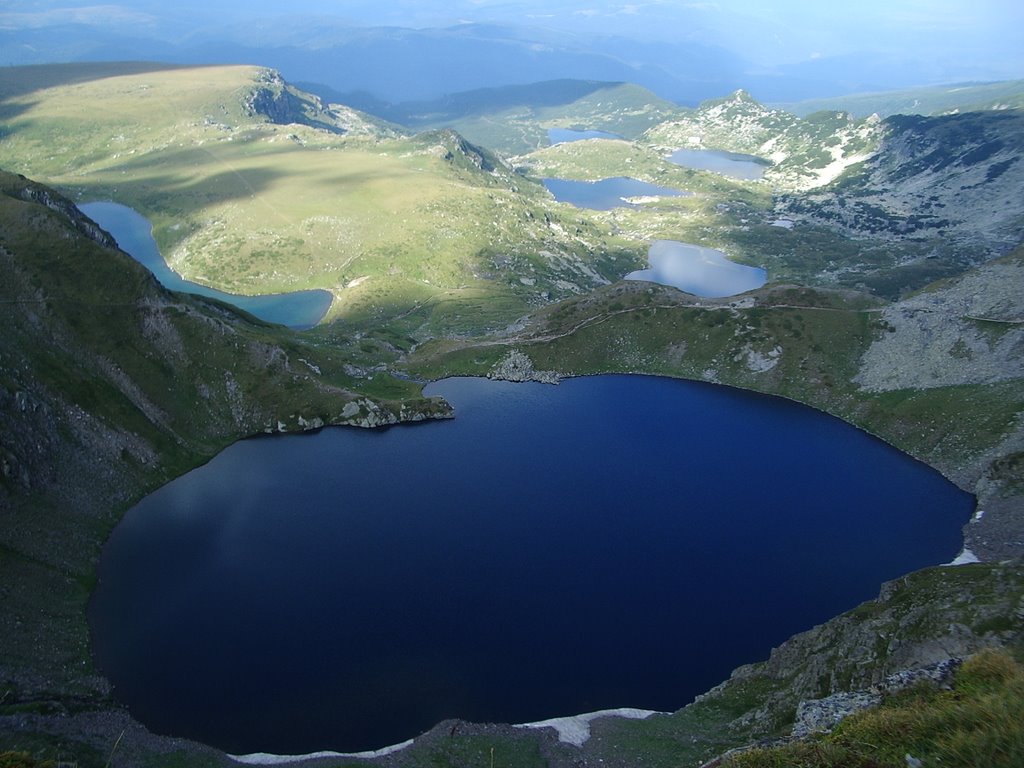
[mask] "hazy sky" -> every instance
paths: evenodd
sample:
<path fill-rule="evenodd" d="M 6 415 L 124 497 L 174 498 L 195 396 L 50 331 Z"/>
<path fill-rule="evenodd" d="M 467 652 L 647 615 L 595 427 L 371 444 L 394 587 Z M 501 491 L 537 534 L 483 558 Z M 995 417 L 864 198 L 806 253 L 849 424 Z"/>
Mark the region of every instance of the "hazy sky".
<path fill-rule="evenodd" d="M 217 25 L 240 29 L 252 18 L 309 15 L 331 16 L 354 25 L 443 26 L 466 21 L 493 21 L 547 27 L 584 36 L 621 35 L 642 39 L 680 40 L 722 46 L 740 53 L 755 65 L 772 66 L 865 52 L 899 53 L 910 59 L 934 57 L 963 62 L 966 73 L 975 65 L 1004 77 L 1024 77 L 1024 4 L 1019 0 L 867 0 L 841 5 L 823 0 L 637 0 L 633 2 L 590 2 L 583 0 L 231 0 L 203 1 L 127 0 L 102 3 L 85 0 L 0 0 L 0 28 L 38 27 L 71 22 L 86 23 L 178 37 L 199 26 Z"/>

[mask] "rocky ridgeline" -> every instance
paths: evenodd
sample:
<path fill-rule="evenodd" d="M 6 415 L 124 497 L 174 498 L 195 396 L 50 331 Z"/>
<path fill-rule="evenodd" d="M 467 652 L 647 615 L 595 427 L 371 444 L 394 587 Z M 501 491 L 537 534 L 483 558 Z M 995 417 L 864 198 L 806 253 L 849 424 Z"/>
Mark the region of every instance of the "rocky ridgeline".
<path fill-rule="evenodd" d="M 778 737 L 781 723 L 794 722 L 789 734 L 798 738 L 829 729 L 845 716 L 878 703 L 883 696 L 927 680 L 940 685 L 947 684 L 961 659 L 987 648 L 1000 647 L 1019 641 L 1024 632 L 1024 573 L 1019 560 L 997 564 L 931 568 L 882 585 L 878 598 L 790 639 L 772 651 L 767 661 L 741 667 L 726 681 L 700 697 L 691 706 L 713 707 L 751 685 L 766 691 L 754 706 L 729 723 L 728 728 L 753 740 Z"/>
<path fill-rule="evenodd" d="M 765 181 L 781 190 L 806 190 L 829 184 L 848 168 L 868 158 L 877 150 L 884 133 L 878 118 L 856 119 L 843 112 L 818 113 L 802 119 L 786 111 L 767 108 L 741 89 L 727 99 L 705 102 L 691 114 L 681 119 L 665 122 L 647 132 L 642 139 L 666 152 L 679 148 L 700 148 L 717 149 L 754 155 L 771 161 L 772 165 L 765 171 Z"/>
<path fill-rule="evenodd" d="M 923 239 L 939 236 L 944 240 L 939 249 L 955 246 L 966 263 L 975 263 L 1004 254 L 1020 243 L 1024 223 L 1024 137 L 1024 115 L 1019 111 L 972 113 L 931 118 L 903 116 L 890 117 L 879 126 L 884 136 L 876 151 L 860 167 L 826 190 L 801 197 L 791 196 L 782 200 L 776 212 L 793 220 L 828 226 L 856 237 L 876 236 Z"/>

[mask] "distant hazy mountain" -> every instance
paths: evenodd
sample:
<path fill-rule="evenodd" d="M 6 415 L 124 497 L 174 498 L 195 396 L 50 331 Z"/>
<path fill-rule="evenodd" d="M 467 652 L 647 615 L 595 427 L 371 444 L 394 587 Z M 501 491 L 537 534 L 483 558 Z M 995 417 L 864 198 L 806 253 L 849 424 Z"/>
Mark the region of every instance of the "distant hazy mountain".
<path fill-rule="evenodd" d="M 792 101 L 941 81 L 940 72 L 888 56 L 827 57 L 769 69 L 753 65 L 736 52 L 682 35 L 679 41 L 642 40 L 622 35 L 589 37 L 543 27 L 472 23 L 440 28 L 354 27 L 335 19 L 305 18 L 282 19 L 278 25 L 258 22 L 234 27 L 208 27 L 174 38 L 140 27 L 125 28 L 76 23 L 0 32 L 4 64 L 143 59 L 186 64 L 256 64 L 279 69 L 288 80 L 320 83 L 339 93 L 363 92 L 384 103 L 430 100 L 457 92 L 562 79 L 633 82 L 677 103 L 692 106 L 742 87 L 764 101 Z"/>

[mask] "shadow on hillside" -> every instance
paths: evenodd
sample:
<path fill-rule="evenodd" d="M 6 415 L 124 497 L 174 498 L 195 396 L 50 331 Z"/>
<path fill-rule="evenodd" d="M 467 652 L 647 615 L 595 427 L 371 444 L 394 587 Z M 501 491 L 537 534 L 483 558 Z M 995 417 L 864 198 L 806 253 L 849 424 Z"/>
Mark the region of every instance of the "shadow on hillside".
<path fill-rule="evenodd" d="M 57 64 L 0 67 L 0 102 L 40 90 L 60 86 L 77 84 L 114 77 L 190 68 L 190 65 L 177 65 L 152 62 L 87 62 L 83 63 Z"/>
<path fill-rule="evenodd" d="M 187 217 L 198 212 L 207 206 L 231 201 L 248 200 L 258 197 L 270 188 L 282 174 L 266 168 L 239 171 L 227 170 L 193 179 L 183 179 L 181 174 L 168 171 L 122 181 L 115 186 L 106 184 L 82 185 L 76 202 L 110 200 L 130 206 L 146 217 L 158 212 L 161 216 L 170 218 Z"/>

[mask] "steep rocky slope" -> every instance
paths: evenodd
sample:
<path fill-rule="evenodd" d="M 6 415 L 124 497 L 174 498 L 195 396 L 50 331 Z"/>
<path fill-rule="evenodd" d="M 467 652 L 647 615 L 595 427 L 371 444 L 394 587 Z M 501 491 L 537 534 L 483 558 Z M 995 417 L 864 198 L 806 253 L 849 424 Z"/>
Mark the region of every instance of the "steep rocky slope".
<path fill-rule="evenodd" d="M 1024 384 L 1020 327 L 1024 258 L 1020 251 L 990 262 L 1020 240 L 1019 115 L 924 121 L 856 122 L 840 114 L 799 121 L 737 94 L 651 132 L 648 146 L 714 146 L 775 157 L 767 182 L 786 192 L 773 213 L 792 216 L 796 229 L 757 228 L 735 189 L 728 192 L 736 232 L 776 234 L 779 249 L 796 249 L 804 225 L 822 226 L 852 242 L 852 253 L 815 254 L 822 284 L 897 240 L 920 250 L 892 250 L 892 260 L 945 261 L 950 278 L 890 304 L 864 292 L 775 284 L 743 297 L 704 301 L 667 287 L 612 283 L 578 249 L 602 238 L 594 223 L 516 197 L 518 180 L 493 157 L 444 130 L 401 141 L 394 149 L 491 199 L 500 237 L 473 265 L 476 279 L 520 284 L 536 305 L 552 300 L 545 287 L 564 282 L 556 296 L 577 296 L 541 309 L 492 338 L 468 339 L 462 334 L 387 348 L 390 359 L 425 377 L 459 372 L 530 377 L 630 371 L 705 379 L 791 397 L 844 417 L 937 467 L 979 497 L 979 513 L 965 530 L 968 549 L 987 562 L 1024 553 Z M 247 320 L 219 304 L 167 294 L 57 193 L 5 174 L 0 191 L 0 456 L 0 646 L 0 749 L 35 733 L 45 745 L 72 743 L 99 766 L 122 731 L 128 734 L 116 763 L 228 761 L 197 746 L 152 737 L 104 699 L 105 683 L 92 670 L 84 614 L 98 545 L 130 502 L 247 433 L 348 422 L 367 425 L 446 414 L 442 405 L 417 399 L 414 386 L 396 385 L 402 402 L 387 403 L 354 391 L 372 383 L 350 365 L 353 346 L 365 347 L 369 367 L 390 337 L 348 339 L 339 325 L 311 339 Z M 378 760 L 389 765 L 499 763 L 530 765 L 677 765 L 702 759 L 752 739 L 786 732 L 798 700 L 872 684 L 889 672 L 1020 638 L 1020 562 L 1016 562 L 918 574 L 884 589 L 882 598 L 783 646 L 767 664 L 739 670 L 730 682 L 674 717 L 596 719 L 582 748 L 561 741 L 553 730 L 443 723 L 409 748 Z M 267 130 L 268 145 L 341 136 L 337 109 L 308 101 L 272 77 L 251 92 L 252 119 L 289 121 Z M 401 316 L 414 329 L 454 294 L 399 293 L 365 296 L 368 325 Z M 460 212 L 441 207 L 430 210 L 440 233 Z M 354 301 L 363 276 L 337 295 Z M 503 226 L 550 210 L 525 228 Z M 366 168 L 380 158 L 353 153 Z M 384 248 L 381 263 L 403 266 Z M 483 307 L 487 294 L 458 309 Z M 525 246 L 513 237 L 537 233 Z M 464 274 L 442 274 L 457 286 Z"/>
<path fill-rule="evenodd" d="M 648 131 L 641 139 L 665 152 L 680 148 L 707 148 L 750 154 L 772 162 L 765 172 L 765 179 L 778 188 L 800 190 L 821 187 L 835 180 L 847 168 L 866 159 L 876 151 L 883 132 L 876 117 L 858 121 L 844 112 L 820 112 L 802 119 L 786 111 L 765 107 L 741 89 L 725 99 L 708 101 L 683 118 L 664 122 Z"/>
<path fill-rule="evenodd" d="M 821 223 L 857 237 L 883 236 L 892 239 L 934 241 L 932 256 L 943 256 L 954 248 L 963 262 L 971 265 L 1004 253 L 1019 244 L 1024 227 L 1024 201 L 1019 193 L 1024 186 L 1024 111 L 1010 110 L 1002 112 L 969 113 L 932 118 L 894 116 L 881 123 L 883 137 L 876 150 L 860 167 L 852 168 L 841 181 L 820 194 L 783 198 L 776 210 L 797 221 Z"/>
<path fill-rule="evenodd" d="M 84 612 L 99 546 L 128 504 L 242 437 L 267 431 L 299 430 L 329 423 L 380 424 L 449 414 L 444 403 L 412 397 L 401 403 L 378 402 L 349 388 L 343 360 L 335 353 L 309 345 L 284 328 L 257 323 L 220 304 L 169 293 L 141 266 L 114 247 L 110 238 L 57 193 L 6 172 L 0 175 L 0 377 L 0 568 L 5 610 L 0 615 L 0 680 L 14 680 L 22 693 L 103 689 L 103 683 L 93 676 L 88 651 Z"/>

